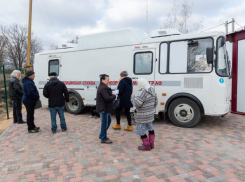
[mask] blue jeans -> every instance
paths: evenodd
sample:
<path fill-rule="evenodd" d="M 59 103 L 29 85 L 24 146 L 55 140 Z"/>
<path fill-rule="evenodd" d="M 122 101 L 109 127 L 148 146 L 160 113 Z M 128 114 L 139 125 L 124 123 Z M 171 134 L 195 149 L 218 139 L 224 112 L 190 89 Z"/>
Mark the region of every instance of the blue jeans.
<path fill-rule="evenodd" d="M 67 129 L 64 115 L 64 106 L 62 107 L 49 108 L 51 116 L 51 123 L 52 125 L 51 130 L 55 132 L 56 132 L 57 128 L 56 119 L 57 112 L 58 113 L 60 120 L 61 128 L 62 130 L 66 130 Z"/>
<path fill-rule="evenodd" d="M 101 121 L 101 130 L 100 135 L 102 143 L 103 142 L 108 140 L 107 135 L 107 131 L 111 123 L 111 114 L 109 113 L 100 113 Z"/>

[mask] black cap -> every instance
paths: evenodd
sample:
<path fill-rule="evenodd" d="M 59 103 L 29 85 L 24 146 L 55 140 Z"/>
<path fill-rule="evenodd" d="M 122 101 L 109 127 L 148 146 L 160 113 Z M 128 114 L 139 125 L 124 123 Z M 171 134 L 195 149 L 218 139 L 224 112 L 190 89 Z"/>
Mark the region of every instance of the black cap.
<path fill-rule="evenodd" d="M 56 72 L 52 72 L 48 75 L 51 76 L 57 76 L 57 73 Z"/>
<path fill-rule="evenodd" d="M 26 73 L 26 77 L 32 76 L 32 75 L 36 73 L 31 70 L 27 70 Z"/>

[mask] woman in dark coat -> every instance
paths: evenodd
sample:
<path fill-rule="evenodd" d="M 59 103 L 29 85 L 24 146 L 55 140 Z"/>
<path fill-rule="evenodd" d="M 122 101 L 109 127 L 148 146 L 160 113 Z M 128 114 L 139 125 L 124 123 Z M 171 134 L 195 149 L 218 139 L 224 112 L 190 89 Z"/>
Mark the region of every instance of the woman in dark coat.
<path fill-rule="evenodd" d="M 115 126 L 111 127 L 116 130 L 120 130 L 121 129 L 120 120 L 120 114 L 123 109 L 127 118 L 128 124 L 128 125 L 124 130 L 128 131 L 132 131 L 131 117 L 130 112 L 130 108 L 134 107 L 133 106 L 130 99 L 133 91 L 133 86 L 132 79 L 126 76 L 128 76 L 127 70 L 120 73 L 121 78 L 118 84 L 118 88 L 117 88 L 119 91 L 118 97 L 120 98 L 120 107 L 116 109 L 116 117 L 117 123 Z"/>
<path fill-rule="evenodd" d="M 96 112 L 100 114 L 101 120 L 101 130 L 99 138 L 101 139 L 101 143 L 110 144 L 113 142 L 107 137 L 107 131 L 110 125 L 111 121 L 111 113 L 113 113 L 113 100 L 115 100 L 116 96 L 117 95 L 113 95 L 112 92 L 111 88 L 108 87 L 109 81 L 109 76 L 105 74 L 101 74 L 103 75 L 100 75 L 100 84 L 97 90 L 96 105 Z"/>

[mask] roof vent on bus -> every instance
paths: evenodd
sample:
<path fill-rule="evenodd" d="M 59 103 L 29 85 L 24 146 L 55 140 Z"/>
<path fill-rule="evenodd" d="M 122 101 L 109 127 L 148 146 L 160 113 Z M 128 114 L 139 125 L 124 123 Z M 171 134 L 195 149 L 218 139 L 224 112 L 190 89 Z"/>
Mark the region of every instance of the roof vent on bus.
<path fill-rule="evenodd" d="M 182 34 L 178 31 L 174 29 L 158 29 L 160 30 L 155 30 L 151 31 L 151 38 L 163 37 L 168 36 L 178 35 Z"/>
<path fill-rule="evenodd" d="M 72 48 L 76 48 L 77 46 L 77 44 L 67 43 L 60 43 L 62 44 L 58 44 L 58 49 L 63 49 Z"/>

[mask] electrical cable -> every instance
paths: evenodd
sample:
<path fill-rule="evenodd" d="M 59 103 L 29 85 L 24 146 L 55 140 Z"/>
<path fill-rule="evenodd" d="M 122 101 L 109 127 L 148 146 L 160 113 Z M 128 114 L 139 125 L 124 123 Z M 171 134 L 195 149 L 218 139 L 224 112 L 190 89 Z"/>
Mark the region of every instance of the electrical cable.
<path fill-rule="evenodd" d="M 40 13 L 43 19 L 44 23 L 47 28 L 47 29 L 52 35 L 52 31 L 50 31 L 50 29 L 47 25 L 43 15 L 40 9 L 40 7 L 38 3 L 38 0 L 33 2 L 37 2 L 37 5 Z M 53 36 L 51 36 L 54 42 L 55 42 L 53 38 Z"/>
<path fill-rule="evenodd" d="M 243 28 L 245 27 L 243 26 L 242 26 L 236 22 L 235 22 L 237 25 Z"/>
<path fill-rule="evenodd" d="M 54 26 L 54 22 L 50 12 L 49 7 L 47 1 L 48 0 L 45 0 L 47 7 L 51 20 Z"/>
<path fill-rule="evenodd" d="M 52 31 L 55 32 L 54 29 L 53 23 L 52 23 L 51 19 L 52 19 L 50 14 L 48 10 L 48 8 L 45 3 L 44 0 L 42 0 L 44 7 L 44 8 L 46 11 L 46 15 L 49 22 L 51 26 Z"/>
<path fill-rule="evenodd" d="M 216 26 L 202 31 L 200 32 L 205 32 L 205 31 L 213 29 L 220 26 L 226 24 L 224 23 L 221 24 Z M 228 24 L 229 24 L 229 23 L 228 22 Z"/>

